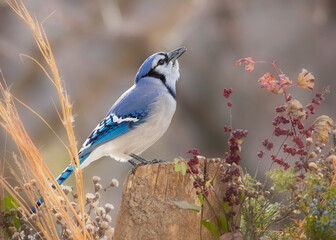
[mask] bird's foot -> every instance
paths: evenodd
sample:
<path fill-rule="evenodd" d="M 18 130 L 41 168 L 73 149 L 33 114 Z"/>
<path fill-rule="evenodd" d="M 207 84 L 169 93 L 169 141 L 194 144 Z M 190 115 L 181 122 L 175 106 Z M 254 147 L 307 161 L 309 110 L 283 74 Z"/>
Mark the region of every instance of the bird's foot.
<path fill-rule="evenodd" d="M 150 164 L 154 164 L 162 162 L 167 162 L 164 160 L 159 159 L 147 160 L 135 154 L 130 154 L 130 156 L 134 159 L 129 160 L 129 164 L 130 162 L 133 166 L 132 173 L 135 174 L 136 170 L 139 166 L 150 165 Z M 134 160 L 140 161 L 138 162 L 140 163 L 135 162 Z"/>
<path fill-rule="evenodd" d="M 133 165 L 133 167 L 131 171 L 132 174 L 135 174 L 137 168 L 140 166 L 147 165 L 143 163 L 142 162 L 138 163 L 131 159 L 132 160 L 129 160 L 127 161 Z"/>

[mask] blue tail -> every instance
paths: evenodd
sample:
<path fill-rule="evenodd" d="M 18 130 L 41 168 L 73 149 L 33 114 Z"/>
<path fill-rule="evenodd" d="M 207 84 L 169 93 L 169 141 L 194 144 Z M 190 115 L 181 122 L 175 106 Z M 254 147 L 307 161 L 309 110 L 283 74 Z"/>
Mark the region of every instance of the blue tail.
<path fill-rule="evenodd" d="M 73 167 L 71 163 L 56 179 L 57 182 L 60 186 L 66 179 L 70 178 L 69 177 L 73 172 Z M 53 187 L 54 189 L 54 186 Z"/>
<path fill-rule="evenodd" d="M 70 164 L 56 179 L 57 182 L 60 186 L 67 178 L 68 180 L 69 176 L 74 172 L 72 164 Z M 35 213 L 37 208 L 43 204 L 44 201 L 41 197 L 40 199 L 36 201 L 35 206 L 31 207 L 31 213 Z M 89 153 L 80 157 L 79 160 L 80 164 L 82 164 L 90 154 L 91 153 Z M 56 188 L 53 183 L 52 185 L 51 185 L 53 189 L 57 189 Z"/>
<path fill-rule="evenodd" d="M 42 202 L 44 202 L 42 198 L 40 198 L 40 199 L 36 201 L 35 206 L 31 207 L 31 213 L 35 213 L 37 208 L 42 204 L 44 203 Z"/>

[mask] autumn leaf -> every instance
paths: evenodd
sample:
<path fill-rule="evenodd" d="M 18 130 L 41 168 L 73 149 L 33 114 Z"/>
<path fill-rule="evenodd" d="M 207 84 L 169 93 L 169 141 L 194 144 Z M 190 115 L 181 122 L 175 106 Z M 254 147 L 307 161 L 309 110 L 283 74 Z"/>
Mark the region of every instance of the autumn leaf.
<path fill-rule="evenodd" d="M 279 85 L 284 89 L 293 82 L 290 80 L 289 79 L 285 74 L 279 74 L 280 82 L 279 80 Z"/>
<path fill-rule="evenodd" d="M 292 83 L 292 81 L 287 78 L 284 74 L 280 74 L 279 76 L 279 80 L 275 79 L 275 77 L 271 74 L 269 73 L 265 73 L 258 81 L 260 87 L 263 88 L 267 88 L 268 91 L 277 94 L 281 94 L 286 89 L 288 85 Z"/>
<path fill-rule="evenodd" d="M 286 115 L 291 117 L 295 120 L 302 120 L 306 119 L 307 116 L 306 113 L 303 108 L 303 107 L 299 100 L 293 99 L 289 101 L 288 101 L 285 107 L 286 109 Z"/>
<path fill-rule="evenodd" d="M 332 131 L 333 125 L 334 127 L 334 122 L 330 117 L 325 115 L 321 115 L 315 120 L 314 125 L 314 131 L 313 135 L 316 139 L 318 141 L 322 143 L 328 143 L 329 137 L 329 135 Z"/>
<path fill-rule="evenodd" d="M 303 68 L 301 72 L 298 77 L 298 85 L 302 88 L 306 89 L 313 90 L 314 86 L 314 83 L 315 79 L 311 72 L 309 72 L 305 69 Z"/>
<path fill-rule="evenodd" d="M 249 57 L 246 57 L 248 58 L 243 58 L 239 59 L 236 63 L 237 66 L 241 66 L 241 64 L 244 64 L 245 66 L 245 70 L 249 71 L 250 72 L 254 70 L 255 61 L 251 59 L 253 58 Z"/>
<path fill-rule="evenodd" d="M 269 73 L 265 73 L 261 78 L 259 78 L 258 82 L 260 87 L 263 88 L 267 88 L 276 81 L 273 75 Z"/>

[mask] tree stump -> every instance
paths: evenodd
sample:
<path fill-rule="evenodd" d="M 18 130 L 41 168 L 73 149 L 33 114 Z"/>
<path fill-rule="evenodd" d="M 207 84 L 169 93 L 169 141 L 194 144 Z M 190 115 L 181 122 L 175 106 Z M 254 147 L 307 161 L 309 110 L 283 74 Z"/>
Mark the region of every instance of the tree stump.
<path fill-rule="evenodd" d="M 114 240 L 134 240 L 139 239 L 182 240 L 208 240 L 215 239 L 212 235 L 200 222 L 204 219 L 208 219 L 214 223 L 216 223 L 213 212 L 219 213 L 222 209 L 221 204 L 227 186 L 221 182 L 222 172 L 220 168 L 225 166 L 223 159 L 209 159 L 199 158 L 200 168 L 210 179 L 213 179 L 212 183 L 216 192 L 216 197 L 211 190 L 208 198 L 212 208 L 206 202 L 203 208 L 198 212 L 180 208 L 175 202 L 184 201 L 200 206 L 200 202 L 193 186 L 194 181 L 189 173 L 184 176 L 179 172 L 175 172 L 173 161 L 139 167 L 134 175 L 129 173 L 123 185 L 121 206 L 117 216 L 115 227 Z M 237 213 L 234 223 L 239 224 L 240 218 Z"/>

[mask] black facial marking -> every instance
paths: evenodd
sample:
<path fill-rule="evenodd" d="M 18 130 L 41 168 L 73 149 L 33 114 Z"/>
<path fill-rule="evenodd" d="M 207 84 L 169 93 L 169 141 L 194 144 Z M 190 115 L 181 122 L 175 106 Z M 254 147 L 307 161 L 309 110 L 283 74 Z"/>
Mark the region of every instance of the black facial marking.
<path fill-rule="evenodd" d="M 155 71 L 155 68 L 152 69 L 145 75 L 142 77 L 151 77 L 160 79 L 163 83 L 164 84 L 166 84 L 166 78 L 164 74 L 159 73 Z"/>
<path fill-rule="evenodd" d="M 142 77 L 151 77 L 156 78 L 161 80 L 161 81 L 167 89 L 168 91 L 174 99 L 176 99 L 176 95 L 173 91 L 166 83 L 166 79 L 165 75 L 159 73 L 155 71 L 155 67 L 154 69 L 152 69 L 145 75 Z"/>
<path fill-rule="evenodd" d="M 175 100 L 176 98 L 176 96 L 172 89 L 166 84 L 166 78 L 164 74 L 159 73 L 155 70 L 157 66 L 161 65 L 159 63 L 161 59 L 160 59 L 156 65 L 146 74 L 141 77 L 142 78 L 147 77 L 151 77 L 155 78 L 160 79 L 163 84 L 164 84 L 168 91 Z M 167 64 L 168 62 L 168 55 L 165 53 L 159 53 L 159 55 L 161 55 L 165 56 L 165 59 L 163 59 Z"/>

